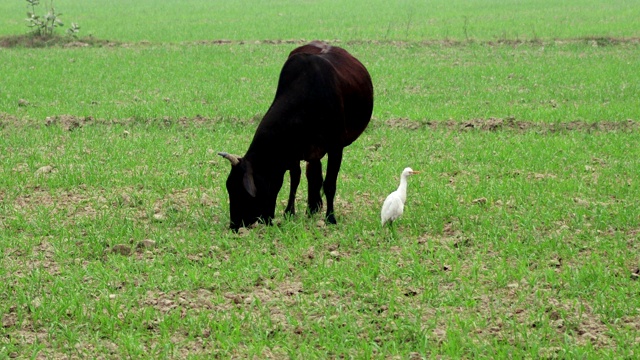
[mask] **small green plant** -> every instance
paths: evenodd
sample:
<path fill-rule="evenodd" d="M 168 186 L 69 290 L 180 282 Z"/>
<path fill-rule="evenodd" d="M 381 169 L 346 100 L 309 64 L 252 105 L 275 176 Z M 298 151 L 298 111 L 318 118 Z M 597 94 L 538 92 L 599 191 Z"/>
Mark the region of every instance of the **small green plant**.
<path fill-rule="evenodd" d="M 70 27 L 69 27 L 66 32 L 68 37 L 69 36 L 75 38 L 77 38 L 77 35 L 80 29 L 80 26 L 76 23 L 72 23 Z"/>
<path fill-rule="evenodd" d="M 36 9 L 40 4 L 40 0 L 26 0 L 30 9 L 27 13 L 27 18 L 25 19 L 28 23 L 28 27 L 32 29 L 32 35 L 39 36 L 49 37 L 53 36 L 56 28 L 64 26 L 64 24 L 59 17 L 63 14 L 61 13 L 57 13 L 52 0 L 45 2 L 44 6 L 48 10 L 46 14 L 42 16 L 37 14 Z M 80 27 L 76 23 L 72 23 L 71 27 L 67 31 L 67 35 L 74 37 L 76 37 Z"/>

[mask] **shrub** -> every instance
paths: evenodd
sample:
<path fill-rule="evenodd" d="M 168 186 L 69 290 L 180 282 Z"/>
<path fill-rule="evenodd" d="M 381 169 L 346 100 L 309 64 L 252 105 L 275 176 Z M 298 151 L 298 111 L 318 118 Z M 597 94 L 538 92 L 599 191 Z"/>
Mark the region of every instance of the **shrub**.
<path fill-rule="evenodd" d="M 28 4 L 27 7 L 31 10 L 27 12 L 27 18 L 25 19 L 28 23 L 28 27 L 32 29 L 32 34 L 36 36 L 45 37 L 52 37 L 56 28 L 64 26 L 64 25 L 60 18 L 63 13 L 57 13 L 52 0 L 46 1 L 44 3 L 44 7 L 48 9 L 46 15 L 39 15 L 36 10 L 40 4 L 40 0 L 25 0 Z M 80 27 L 76 23 L 72 23 L 71 27 L 67 31 L 67 35 L 74 37 L 76 37 Z"/>

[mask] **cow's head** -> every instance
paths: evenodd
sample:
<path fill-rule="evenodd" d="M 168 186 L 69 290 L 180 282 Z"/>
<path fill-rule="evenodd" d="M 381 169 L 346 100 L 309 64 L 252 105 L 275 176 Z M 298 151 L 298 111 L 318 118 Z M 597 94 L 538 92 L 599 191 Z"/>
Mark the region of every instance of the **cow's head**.
<path fill-rule="evenodd" d="M 258 198 L 256 197 L 257 193 L 252 167 L 249 161 L 235 155 L 222 152 L 219 155 L 229 160 L 231 164 L 231 171 L 227 179 L 226 184 L 229 197 L 230 209 L 230 228 L 235 231 L 244 226 L 248 226 L 258 221 L 261 217 L 260 204 Z"/>

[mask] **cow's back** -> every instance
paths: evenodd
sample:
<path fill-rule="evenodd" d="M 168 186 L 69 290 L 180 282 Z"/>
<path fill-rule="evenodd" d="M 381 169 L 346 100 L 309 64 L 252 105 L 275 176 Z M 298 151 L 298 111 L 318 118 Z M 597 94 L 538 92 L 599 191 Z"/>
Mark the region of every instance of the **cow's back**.
<path fill-rule="evenodd" d="M 348 146 L 359 137 L 366 128 L 371 118 L 373 107 L 373 87 L 370 75 L 362 63 L 342 48 L 329 45 L 318 40 L 294 49 L 289 55 L 289 59 L 298 54 L 307 54 L 316 55 L 324 59 L 333 66 L 336 76 L 336 91 L 341 99 L 344 110 L 344 132 L 342 136 L 342 146 Z"/>

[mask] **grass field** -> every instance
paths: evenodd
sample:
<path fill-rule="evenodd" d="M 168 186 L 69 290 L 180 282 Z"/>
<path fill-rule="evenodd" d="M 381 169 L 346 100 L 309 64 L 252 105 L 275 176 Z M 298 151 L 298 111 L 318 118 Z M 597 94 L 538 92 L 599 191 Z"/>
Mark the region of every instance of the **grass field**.
<path fill-rule="evenodd" d="M 254 1 L 239 3 L 223 1 L 190 0 L 184 1 L 172 0 L 160 2 L 148 0 L 135 1 L 115 0 L 108 3 L 96 0 L 75 1 L 69 0 L 56 0 L 55 4 L 67 22 L 78 22 L 82 28 L 81 33 L 104 39 L 123 41 L 182 42 L 216 39 L 244 40 L 287 39 L 398 40 L 450 39 L 465 40 L 580 38 L 588 36 L 621 37 L 638 37 L 637 19 L 640 15 L 636 1 L 570 0 L 566 1 L 540 0 L 533 1 L 467 0 L 404 0 L 396 3 L 380 0 L 346 2 L 334 0 L 310 1 Z M 25 1 L 13 0 L 0 3 L 3 33 L 22 33 L 25 28 L 24 15 L 27 10 Z"/>
<path fill-rule="evenodd" d="M 0 358 L 563 358 L 636 358 L 640 352 L 640 175 L 640 56 L 639 6 L 629 1 L 470 1 L 336 2 L 332 1 L 164 2 L 55 2 L 65 21 L 79 21 L 82 35 L 110 41 L 111 45 L 0 48 L 0 275 Z M 326 226 L 320 217 L 306 218 L 306 182 L 301 183 L 297 218 L 283 219 L 286 193 L 279 194 L 276 227 L 260 226 L 235 234 L 228 230 L 228 201 L 224 183 L 230 167 L 216 152 L 243 153 L 274 94 L 278 73 L 288 53 L 303 39 L 329 39 L 353 52 L 371 71 L 376 93 L 374 117 L 367 131 L 346 152 L 338 183 L 337 226 Z M 378 222 L 383 198 L 397 187 L 400 173 L 406 165 L 423 172 L 410 179 L 407 207 L 394 239 Z M 24 34 L 22 1 L 0 3 L 0 35 Z"/>
<path fill-rule="evenodd" d="M 488 46 L 480 44 L 461 46 L 373 45 L 345 45 L 368 66 L 376 85 L 375 116 L 382 119 L 405 118 L 434 120 L 487 118 L 512 116 L 522 120 L 550 122 L 580 120 L 591 121 L 639 119 L 640 59 L 637 55 L 638 44 L 594 47 L 588 42 L 575 44 L 551 45 L 526 44 L 515 46 Z M 43 119 L 47 116 L 65 114 L 109 119 L 122 118 L 193 117 L 197 115 L 248 118 L 265 112 L 273 98 L 279 71 L 287 54 L 296 45 L 233 45 L 176 46 L 143 46 L 138 48 L 54 49 L 43 51 L 10 50 L 4 57 L 13 70 L 4 77 L 6 86 L 0 104 L 9 113 L 34 119 Z M 27 100 L 28 106 L 21 106 L 20 99 Z"/>

